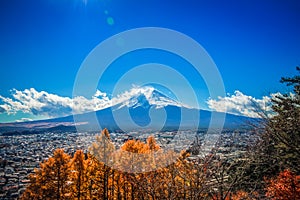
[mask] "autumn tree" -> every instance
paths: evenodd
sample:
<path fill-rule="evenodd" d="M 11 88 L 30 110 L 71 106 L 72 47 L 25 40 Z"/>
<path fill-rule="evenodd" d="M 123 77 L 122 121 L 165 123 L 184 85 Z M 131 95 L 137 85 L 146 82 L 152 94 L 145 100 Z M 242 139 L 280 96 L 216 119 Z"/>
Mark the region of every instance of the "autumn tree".
<path fill-rule="evenodd" d="M 272 108 L 276 114 L 274 117 L 269 120 L 266 129 L 266 133 L 272 141 L 275 149 L 279 158 L 280 168 L 281 171 L 286 168 L 292 169 L 293 170 L 300 174 L 300 169 L 298 166 L 300 162 L 300 98 L 300 75 L 295 76 L 290 78 L 282 78 L 280 82 L 287 84 L 287 86 L 293 86 L 293 93 L 280 95 L 276 95 L 272 100 L 273 104 Z M 297 69 L 298 73 L 300 73 L 300 69 L 298 66 Z"/>
<path fill-rule="evenodd" d="M 232 192 L 228 193 L 228 195 L 223 199 L 226 200 L 254 200 L 261 199 L 257 196 L 259 195 L 255 192 L 251 193 L 253 194 L 243 191 L 244 190 L 240 190 L 234 193 L 230 193 Z M 212 200 L 217 200 L 221 199 L 221 195 L 219 194 L 212 196 Z"/>
<path fill-rule="evenodd" d="M 147 147 L 149 151 L 154 152 L 159 150 L 160 148 L 161 147 L 157 144 L 155 139 L 154 136 L 152 136 L 152 135 L 148 137 L 147 140 Z"/>
<path fill-rule="evenodd" d="M 110 137 L 109 131 L 105 128 L 101 133 L 101 134 L 96 136 L 96 141 L 92 143 L 91 147 L 89 149 L 90 153 L 96 158 L 97 158 L 99 162 L 103 162 L 104 163 L 109 164 L 113 151 L 114 153 L 115 148 L 113 143 L 111 142 Z"/>
<path fill-rule="evenodd" d="M 267 191 L 266 196 L 274 200 L 295 200 L 300 199 L 300 176 L 298 176 L 294 173 L 289 170 L 285 170 L 279 174 L 278 177 L 267 180 L 268 186 L 267 184 L 266 191 Z"/>
<path fill-rule="evenodd" d="M 152 166 L 155 162 L 152 154 L 160 148 L 156 143 L 155 139 L 151 135 L 147 140 L 147 144 L 139 140 L 129 140 L 125 142 L 115 156 L 115 159 L 118 160 L 117 165 L 119 170 L 123 172 L 124 186 L 126 188 L 126 192 L 125 196 L 132 199 L 141 194 L 139 193 L 144 189 L 146 189 L 145 185 L 137 184 L 140 182 L 144 182 L 146 178 L 142 172 L 146 170 L 148 171 Z"/>
<path fill-rule="evenodd" d="M 99 191 L 102 191 L 99 189 L 103 187 L 97 183 L 101 182 L 102 178 L 102 175 L 99 179 L 98 173 L 102 173 L 103 168 L 100 168 L 104 166 L 102 164 L 100 167 L 99 162 L 93 155 L 89 154 L 88 153 L 87 158 L 85 161 L 86 166 L 85 170 L 85 174 L 86 180 L 85 179 L 86 189 L 86 199 L 94 199 L 98 197 L 99 197 Z"/>
<path fill-rule="evenodd" d="M 34 174 L 30 175 L 31 184 L 27 188 L 23 195 L 23 199 L 113 199 L 128 200 L 141 199 L 145 200 L 150 199 L 167 199 L 171 200 L 176 199 L 208 199 L 212 198 L 219 199 L 238 199 L 238 197 L 251 199 L 248 192 L 238 192 L 234 193 L 232 189 L 235 185 L 235 181 L 231 182 L 230 178 L 228 178 L 228 171 L 238 169 L 218 159 L 214 156 L 209 156 L 197 159 L 189 159 L 189 153 L 184 150 L 179 153 L 172 150 L 168 150 L 164 151 L 156 142 L 155 138 L 151 136 L 147 138 L 146 143 L 139 140 L 129 140 L 124 143 L 119 150 L 115 151 L 107 130 L 103 130 L 100 136 L 96 136 L 96 142 L 93 143 L 90 149 L 90 153 L 85 154 L 80 150 L 76 151 L 73 158 L 67 155 L 60 149 L 56 150 L 53 157 L 42 163 L 40 169 L 36 169 Z M 113 167 L 106 165 L 114 163 Z M 215 185 L 213 180 L 218 181 Z"/>
<path fill-rule="evenodd" d="M 272 104 L 273 116 L 262 119 L 260 124 L 255 126 L 254 130 L 257 139 L 254 145 L 250 145 L 247 155 L 243 158 L 249 162 L 243 167 L 243 178 L 240 182 L 240 189 L 244 189 L 248 192 L 253 192 L 253 190 L 257 190 L 260 195 L 264 195 L 265 182 L 264 177 L 271 178 L 278 175 L 281 170 L 289 169 L 297 174 L 300 174 L 299 162 L 300 164 L 300 150 L 299 146 L 300 142 L 300 76 L 298 75 L 288 78 L 282 78 L 280 82 L 287 84 L 287 86 L 292 86 L 293 90 L 292 92 L 285 94 L 276 94 L 272 99 Z M 300 73 L 300 68 L 297 66 L 297 73 Z"/>
<path fill-rule="evenodd" d="M 49 158 L 49 159 L 40 164 L 40 169 L 36 169 L 34 174 L 29 176 L 30 184 L 27 188 L 22 197 L 22 199 L 58 199 L 56 200 L 65 199 L 71 199 L 70 182 L 70 172 L 71 174 L 70 165 L 70 156 L 65 153 L 63 149 L 58 149 L 54 151 L 54 156 Z"/>
<path fill-rule="evenodd" d="M 87 163 L 85 159 L 85 156 L 82 150 L 77 150 L 74 155 L 74 156 L 71 161 L 71 171 L 72 191 L 72 198 L 80 200 L 80 199 L 84 199 L 86 198 L 87 190 L 87 180 L 88 178 L 86 173 Z"/>
<path fill-rule="evenodd" d="M 108 199 L 108 191 L 109 187 L 108 183 L 108 179 L 111 173 L 111 169 L 112 168 L 108 167 L 112 165 L 112 155 L 115 149 L 114 145 L 111 141 L 110 138 L 109 131 L 105 128 L 99 136 L 96 136 L 96 140 L 89 149 L 90 153 L 97 159 L 98 164 L 102 170 L 98 172 L 98 177 L 100 178 L 99 182 L 102 186 L 102 196 L 100 196 L 104 199 Z"/>

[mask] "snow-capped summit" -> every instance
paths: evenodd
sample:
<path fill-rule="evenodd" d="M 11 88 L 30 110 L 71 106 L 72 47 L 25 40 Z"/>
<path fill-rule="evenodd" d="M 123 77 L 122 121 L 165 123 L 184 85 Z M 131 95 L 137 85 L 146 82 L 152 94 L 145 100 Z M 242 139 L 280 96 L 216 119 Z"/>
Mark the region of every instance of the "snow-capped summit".
<path fill-rule="evenodd" d="M 147 108 L 151 106 L 154 106 L 154 108 L 161 108 L 170 105 L 181 107 L 185 107 L 187 108 L 189 107 L 185 105 L 172 98 L 167 96 L 158 90 L 153 87 L 149 86 L 145 86 L 143 87 L 133 88 L 129 91 L 117 96 L 117 97 L 113 99 L 114 103 L 112 104 L 116 105 L 119 109 L 126 106 L 130 108 L 142 107 Z"/>
<path fill-rule="evenodd" d="M 40 130 L 54 130 L 59 131 L 74 130 L 74 125 L 77 124 L 76 129 L 81 131 L 92 131 L 99 130 L 99 127 L 106 127 L 112 130 L 134 130 L 145 127 L 147 129 L 160 130 L 164 122 L 162 130 L 176 130 L 180 127 L 183 127 L 187 129 L 194 129 L 198 127 L 205 128 L 209 127 L 212 114 L 214 113 L 215 117 L 215 121 L 211 124 L 215 127 L 220 127 L 224 121 L 224 115 L 226 115 L 225 127 L 238 127 L 246 120 L 252 120 L 250 118 L 224 113 L 213 112 L 189 107 L 172 98 L 155 88 L 150 86 L 146 86 L 142 87 L 135 87 L 125 92 L 110 99 L 98 91 L 93 98 L 93 101 L 98 103 L 94 110 L 68 116 L 43 120 L 28 122 L 4 124 L 0 125 L 0 132 L 10 130 L 11 127 L 18 128 L 18 130 L 31 130 L 35 129 Z M 101 96 L 100 101 L 97 100 Z"/>

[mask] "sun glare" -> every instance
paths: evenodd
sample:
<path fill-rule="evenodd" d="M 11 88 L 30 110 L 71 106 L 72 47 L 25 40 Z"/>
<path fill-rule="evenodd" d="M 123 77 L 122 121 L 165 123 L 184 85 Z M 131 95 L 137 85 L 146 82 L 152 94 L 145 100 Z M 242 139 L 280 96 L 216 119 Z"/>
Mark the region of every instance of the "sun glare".
<path fill-rule="evenodd" d="M 82 1 L 84 4 L 86 6 L 88 2 L 88 0 L 82 0 Z"/>

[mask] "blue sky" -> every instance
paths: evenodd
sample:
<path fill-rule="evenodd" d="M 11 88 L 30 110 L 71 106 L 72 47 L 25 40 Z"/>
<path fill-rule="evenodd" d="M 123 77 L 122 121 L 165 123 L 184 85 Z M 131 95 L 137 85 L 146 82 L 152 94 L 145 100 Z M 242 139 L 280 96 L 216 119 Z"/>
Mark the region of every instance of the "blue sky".
<path fill-rule="evenodd" d="M 20 91 L 33 88 L 37 91 L 42 91 L 64 97 L 72 97 L 73 85 L 78 70 L 82 62 L 91 50 L 101 42 L 109 37 L 126 30 L 141 27 L 162 27 L 172 29 L 183 33 L 191 37 L 203 46 L 215 62 L 223 79 L 225 87 L 227 93 L 234 94 L 236 90 L 254 98 L 260 99 L 271 93 L 279 91 L 285 92 L 287 90 L 279 82 L 280 76 L 290 76 L 295 74 L 295 66 L 300 65 L 300 1 L 249 1 L 243 0 L 237 1 L 165 0 L 45 0 L 10 0 L 0 2 L 0 65 L 1 69 L 0 94 L 3 98 L 12 98 L 13 89 Z M 147 53 L 136 52 L 136 54 L 115 62 L 120 64 L 110 71 L 105 78 L 106 85 L 101 85 L 100 90 L 109 94 L 109 89 L 114 82 L 114 76 L 120 76 L 119 65 L 126 65 L 129 70 L 131 65 L 146 63 L 151 61 L 164 62 L 184 71 L 188 75 L 193 73 L 192 69 L 185 67 L 166 54 L 158 56 L 156 52 L 152 52 L 150 57 L 143 59 Z M 10 115 L 5 112 L 0 113 L 0 122 L 13 121 L 22 118 L 39 118 L 39 114 L 29 111 L 25 114 L 21 111 Z M 208 95 L 205 91 L 205 85 L 200 84 L 195 87 L 200 96 L 199 105 L 204 108 Z M 199 77 L 193 77 L 197 79 L 192 84 L 196 83 Z M 194 78 L 190 75 L 190 79 Z"/>

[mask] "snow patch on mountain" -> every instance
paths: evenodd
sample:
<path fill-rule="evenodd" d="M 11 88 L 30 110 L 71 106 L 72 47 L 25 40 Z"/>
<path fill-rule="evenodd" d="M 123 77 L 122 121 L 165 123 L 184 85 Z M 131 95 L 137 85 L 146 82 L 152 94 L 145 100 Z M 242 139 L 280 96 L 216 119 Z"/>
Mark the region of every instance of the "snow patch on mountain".
<path fill-rule="evenodd" d="M 164 94 L 153 87 L 149 86 L 145 86 L 143 87 L 135 87 L 130 90 L 123 93 L 112 99 L 112 105 L 119 107 L 117 108 L 119 109 L 126 106 L 131 108 L 142 107 L 148 107 L 152 106 L 157 109 L 170 105 L 180 107 L 184 107 L 189 108 L 189 106 L 183 104 L 165 95 Z"/>
<path fill-rule="evenodd" d="M 12 98 L 6 97 L 0 95 L 0 114 L 5 113 L 8 115 L 14 115 L 19 112 L 28 115 L 37 116 L 41 119 L 67 116 L 74 114 L 79 114 L 106 109 L 112 107 L 129 107 L 136 108 L 140 106 L 149 108 L 151 105 L 155 108 L 161 108 L 168 105 L 181 106 L 188 107 L 169 97 L 151 86 L 145 86 L 143 87 L 135 87 L 118 95 L 111 98 L 105 93 L 98 90 L 96 90 L 95 94 L 90 98 L 83 96 L 76 96 L 72 98 L 70 97 L 61 96 L 43 91 L 38 91 L 33 88 L 27 89 L 20 91 L 16 89 L 12 90 Z"/>

